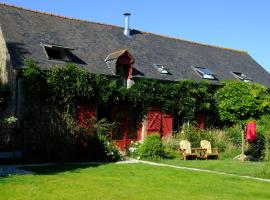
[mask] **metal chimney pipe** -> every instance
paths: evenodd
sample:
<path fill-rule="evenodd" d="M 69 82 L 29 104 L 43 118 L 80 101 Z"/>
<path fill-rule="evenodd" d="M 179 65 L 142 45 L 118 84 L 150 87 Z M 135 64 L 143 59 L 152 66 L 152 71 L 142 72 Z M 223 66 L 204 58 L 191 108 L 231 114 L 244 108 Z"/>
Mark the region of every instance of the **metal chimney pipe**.
<path fill-rule="evenodd" d="M 128 37 L 130 37 L 129 21 L 129 19 L 131 14 L 129 13 L 125 13 L 123 14 L 125 18 L 125 20 L 124 35 Z"/>

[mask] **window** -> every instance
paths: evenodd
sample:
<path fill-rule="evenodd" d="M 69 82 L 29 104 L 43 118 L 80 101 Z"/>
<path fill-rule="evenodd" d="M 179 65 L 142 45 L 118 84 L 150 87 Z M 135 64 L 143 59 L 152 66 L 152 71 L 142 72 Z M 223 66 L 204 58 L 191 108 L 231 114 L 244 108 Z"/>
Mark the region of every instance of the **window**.
<path fill-rule="evenodd" d="M 162 65 L 160 64 L 154 64 L 154 67 L 158 70 L 160 74 L 169 74 L 168 70 Z"/>
<path fill-rule="evenodd" d="M 68 62 L 71 62 L 72 60 L 73 59 L 69 56 L 70 54 L 69 49 L 61 48 L 62 47 L 57 47 L 51 46 L 53 47 L 44 46 L 46 52 L 49 59 L 52 60 L 60 60 Z"/>
<path fill-rule="evenodd" d="M 50 60 L 55 60 L 67 62 L 72 62 L 80 64 L 86 64 L 85 62 L 75 55 L 72 51 L 74 50 L 73 48 L 65 47 L 58 45 L 45 44 L 41 44 L 43 47 L 47 55 L 47 58 Z"/>
<path fill-rule="evenodd" d="M 200 75 L 202 79 L 215 80 L 217 79 L 216 74 L 211 71 L 211 70 L 205 67 L 193 67 L 194 70 Z"/>
<path fill-rule="evenodd" d="M 252 79 L 248 77 L 244 74 L 240 72 L 232 72 L 232 73 L 234 76 L 235 77 L 240 80 L 244 82 L 252 82 Z"/>

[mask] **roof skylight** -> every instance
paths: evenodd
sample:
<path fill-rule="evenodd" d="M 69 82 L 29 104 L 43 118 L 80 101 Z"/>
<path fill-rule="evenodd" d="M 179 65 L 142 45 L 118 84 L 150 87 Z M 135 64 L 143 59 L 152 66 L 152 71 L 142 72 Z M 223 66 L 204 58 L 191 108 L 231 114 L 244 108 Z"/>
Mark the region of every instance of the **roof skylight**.
<path fill-rule="evenodd" d="M 244 74 L 240 72 L 232 72 L 233 75 L 238 79 L 244 82 L 252 82 L 252 79 L 248 77 Z"/>
<path fill-rule="evenodd" d="M 60 60 L 68 62 L 71 62 L 72 60 L 72 59 L 69 55 L 69 50 L 64 48 L 56 47 L 52 47 L 44 46 L 46 52 L 49 59 L 52 60 Z"/>
<path fill-rule="evenodd" d="M 202 79 L 215 80 L 217 79 L 216 74 L 211 71 L 211 70 L 205 67 L 193 67 L 194 70 L 200 75 Z"/>
<path fill-rule="evenodd" d="M 169 74 L 169 71 L 163 66 L 165 65 L 158 64 L 154 64 L 154 67 L 158 70 L 160 74 Z"/>
<path fill-rule="evenodd" d="M 85 62 L 73 53 L 73 49 L 74 51 L 75 49 L 68 47 L 66 47 L 59 45 L 45 44 L 41 43 L 42 48 L 43 47 L 47 57 L 50 60 L 54 60 L 68 62 L 72 62 L 80 64 L 86 64 Z"/>

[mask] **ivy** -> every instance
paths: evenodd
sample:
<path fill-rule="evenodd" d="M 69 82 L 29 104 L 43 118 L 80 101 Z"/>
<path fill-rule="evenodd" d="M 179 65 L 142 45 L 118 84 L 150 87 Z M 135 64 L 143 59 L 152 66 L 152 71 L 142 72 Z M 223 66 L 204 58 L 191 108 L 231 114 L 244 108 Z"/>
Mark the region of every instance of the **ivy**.
<path fill-rule="evenodd" d="M 32 92 L 36 96 L 42 96 L 41 101 L 45 101 L 59 106 L 66 112 L 70 112 L 70 108 L 77 103 L 95 103 L 104 105 L 123 104 L 129 105 L 132 113 L 135 117 L 142 118 L 146 113 L 149 108 L 155 106 L 160 108 L 161 110 L 170 112 L 186 120 L 190 120 L 194 118 L 194 113 L 199 112 L 204 112 L 211 109 L 213 104 L 212 86 L 206 82 L 183 81 L 173 82 L 168 82 L 157 80 L 137 79 L 134 84 L 129 90 L 120 86 L 115 78 L 102 75 L 88 73 L 84 68 L 78 67 L 74 64 L 69 64 L 64 67 L 55 66 L 46 71 L 40 70 L 36 64 L 29 60 L 25 62 L 26 68 L 23 73 L 23 76 L 27 85 L 28 91 Z"/>
<path fill-rule="evenodd" d="M 156 106 L 160 108 L 164 111 L 172 112 L 176 115 L 180 116 L 188 120 L 192 119 L 194 117 L 194 113 L 199 112 L 204 112 L 212 109 L 213 101 L 213 95 L 212 87 L 209 83 L 205 82 L 195 83 L 197 82 L 191 80 L 174 82 L 165 82 L 157 80 L 147 80 L 143 79 L 141 80 L 137 80 L 135 85 L 128 90 L 128 94 L 130 102 L 138 106 L 145 110 L 151 106 Z"/>

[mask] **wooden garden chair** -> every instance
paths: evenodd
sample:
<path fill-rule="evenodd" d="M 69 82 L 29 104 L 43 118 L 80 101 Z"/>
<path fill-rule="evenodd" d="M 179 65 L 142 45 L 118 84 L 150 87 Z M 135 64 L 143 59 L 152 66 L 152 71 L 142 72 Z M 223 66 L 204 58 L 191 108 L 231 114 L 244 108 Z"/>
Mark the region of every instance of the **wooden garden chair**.
<path fill-rule="evenodd" d="M 191 146 L 190 142 L 186 140 L 182 140 L 181 142 L 180 140 L 180 149 L 179 147 L 180 155 L 180 159 L 184 159 L 185 160 L 189 158 L 193 159 L 197 159 L 197 155 L 191 147 Z"/>
<path fill-rule="evenodd" d="M 211 158 L 218 159 L 219 157 L 219 155 L 218 148 L 211 148 L 211 144 L 210 142 L 206 140 L 202 140 L 200 143 L 201 147 L 202 148 L 206 149 L 206 152 L 205 159 Z"/>

